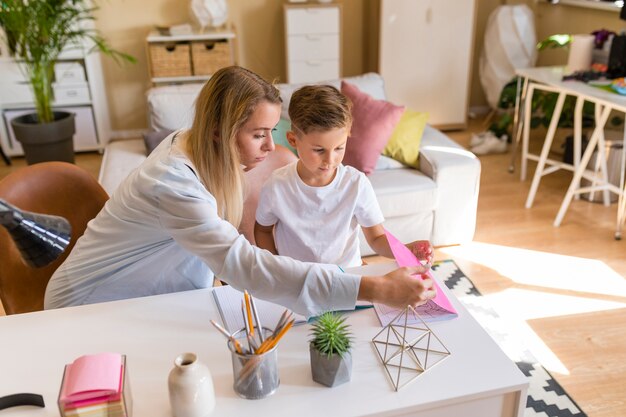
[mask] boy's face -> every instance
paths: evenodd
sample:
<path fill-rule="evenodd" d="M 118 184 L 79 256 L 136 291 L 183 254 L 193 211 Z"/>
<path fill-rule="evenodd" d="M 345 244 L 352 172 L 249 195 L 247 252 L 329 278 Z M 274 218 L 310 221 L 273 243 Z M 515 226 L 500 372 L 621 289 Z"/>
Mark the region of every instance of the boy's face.
<path fill-rule="evenodd" d="M 346 143 L 349 132 L 349 127 L 343 127 L 341 128 L 336 128 L 326 131 L 313 131 L 306 134 L 302 133 L 298 135 L 294 131 L 287 132 L 287 138 L 289 142 L 297 151 L 299 157 L 299 161 L 297 165 L 299 177 L 308 185 L 313 186 L 324 186 L 329 184 L 334 178 L 337 168 L 342 161 L 344 156 Z"/>

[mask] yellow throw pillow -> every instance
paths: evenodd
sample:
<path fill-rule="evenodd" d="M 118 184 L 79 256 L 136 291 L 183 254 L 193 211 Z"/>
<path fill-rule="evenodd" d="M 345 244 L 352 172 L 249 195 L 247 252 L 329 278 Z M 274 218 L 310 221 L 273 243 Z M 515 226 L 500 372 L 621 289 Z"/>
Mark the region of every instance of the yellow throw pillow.
<path fill-rule="evenodd" d="M 404 164 L 417 169 L 419 166 L 419 148 L 424 129 L 428 119 L 429 114 L 424 112 L 418 112 L 406 109 L 392 134 L 383 151 L 384 155 L 392 158 Z"/>

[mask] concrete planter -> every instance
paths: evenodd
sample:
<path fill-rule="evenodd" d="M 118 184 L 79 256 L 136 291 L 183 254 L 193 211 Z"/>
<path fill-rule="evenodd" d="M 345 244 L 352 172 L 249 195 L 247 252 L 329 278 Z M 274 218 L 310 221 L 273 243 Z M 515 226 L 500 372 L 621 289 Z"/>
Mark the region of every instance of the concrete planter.
<path fill-rule="evenodd" d="M 62 161 L 74 163 L 74 157 L 73 138 L 75 131 L 75 117 L 73 113 L 63 112 L 54 112 L 54 121 L 50 123 L 38 123 L 36 114 L 28 114 L 15 118 L 11 122 L 16 138 L 21 143 L 25 156 L 26 160 L 29 165 L 40 162 L 53 161 Z"/>
<path fill-rule="evenodd" d="M 331 387 L 337 386 L 349 381 L 351 377 L 352 361 L 351 352 L 346 353 L 343 357 L 337 355 L 333 355 L 329 358 L 315 349 L 310 343 L 310 354 L 312 377 L 314 381 L 326 386 Z"/>

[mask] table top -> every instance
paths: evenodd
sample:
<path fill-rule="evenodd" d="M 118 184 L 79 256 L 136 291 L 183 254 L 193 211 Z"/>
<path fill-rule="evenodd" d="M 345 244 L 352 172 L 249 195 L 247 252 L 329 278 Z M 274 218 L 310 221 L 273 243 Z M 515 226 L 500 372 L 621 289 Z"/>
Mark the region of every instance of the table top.
<path fill-rule="evenodd" d="M 362 415 L 408 413 L 527 389 L 528 382 L 525 377 L 445 286 L 441 285 L 458 312 L 458 318 L 429 324 L 432 330 L 451 352 L 450 356 L 395 393 L 374 350 L 371 339 L 382 329 L 372 308 L 347 313 L 354 332 L 353 367 L 352 381 L 331 389 L 312 382 L 307 339 L 310 327 L 306 325 L 295 327 L 285 335 L 277 349 L 281 384 L 275 395 L 262 400 L 243 400 L 234 393 L 231 356 L 226 346 L 226 339 L 209 324 L 209 319 L 220 319 L 210 289 L 191 291 L 18 315 L 0 317 L 0 396 L 23 392 L 41 393 L 45 398 L 46 408 L 19 407 L 11 409 L 11 416 L 58 416 L 57 398 L 64 366 L 82 355 L 108 351 L 126 354 L 133 401 L 133 414 L 137 416 L 171 416 L 167 388 L 167 378 L 175 357 L 184 352 L 194 352 L 211 370 L 216 394 L 216 408 L 212 415 L 221 416 L 318 416 L 327 415 L 358 416 Z M 391 265 L 366 267 L 363 271 L 373 274 Z"/>
<path fill-rule="evenodd" d="M 625 96 L 599 88 L 577 80 L 572 80 L 562 81 L 563 76 L 569 74 L 565 66 L 552 66 L 548 67 L 537 67 L 516 69 L 516 74 L 532 81 L 558 88 L 560 90 L 572 95 L 581 96 L 588 100 L 605 105 L 608 105 L 613 108 L 621 111 L 626 112 L 626 96 Z"/>

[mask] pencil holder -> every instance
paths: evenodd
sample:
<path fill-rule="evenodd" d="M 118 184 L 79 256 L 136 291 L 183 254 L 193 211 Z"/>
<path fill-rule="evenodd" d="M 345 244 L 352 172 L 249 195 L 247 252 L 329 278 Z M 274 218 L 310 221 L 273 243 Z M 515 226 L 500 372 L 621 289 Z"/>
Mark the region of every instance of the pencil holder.
<path fill-rule="evenodd" d="M 274 393 L 278 388 L 280 383 L 277 358 L 277 346 L 261 354 L 241 354 L 237 353 L 230 340 L 228 346 L 231 352 L 232 359 L 234 380 L 233 385 L 234 391 L 240 396 L 247 399 L 262 399 Z M 247 341 L 245 329 L 243 329 L 234 333 L 234 337 L 241 345 L 247 345 Z M 270 329 L 264 328 L 264 334 L 267 337 L 273 333 Z"/>

